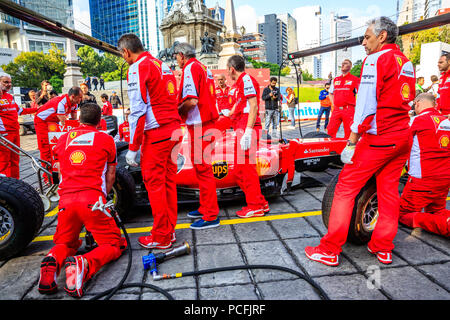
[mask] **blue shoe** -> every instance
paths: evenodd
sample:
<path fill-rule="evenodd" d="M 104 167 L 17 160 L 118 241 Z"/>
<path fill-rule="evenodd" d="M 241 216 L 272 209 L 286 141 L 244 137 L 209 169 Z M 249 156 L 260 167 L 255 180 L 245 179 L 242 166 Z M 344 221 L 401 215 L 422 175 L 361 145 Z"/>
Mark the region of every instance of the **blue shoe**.
<path fill-rule="evenodd" d="M 197 210 L 193 211 L 192 211 L 187 214 L 187 217 L 195 219 L 201 218 L 204 216 Z"/>
<path fill-rule="evenodd" d="M 202 219 L 201 219 L 190 225 L 190 228 L 195 230 L 202 229 L 214 228 L 220 226 L 220 220 L 218 217 L 216 220 L 210 221 L 206 221 Z"/>

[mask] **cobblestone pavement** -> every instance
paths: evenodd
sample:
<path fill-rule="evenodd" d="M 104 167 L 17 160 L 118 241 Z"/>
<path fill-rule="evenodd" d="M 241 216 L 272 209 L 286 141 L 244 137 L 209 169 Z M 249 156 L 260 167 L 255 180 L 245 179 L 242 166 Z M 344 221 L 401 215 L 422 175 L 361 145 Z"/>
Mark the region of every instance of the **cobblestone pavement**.
<path fill-rule="evenodd" d="M 303 251 L 306 246 L 317 245 L 326 231 L 321 218 L 321 202 L 326 186 L 333 176 L 339 172 L 339 168 L 332 168 L 320 173 L 306 172 L 303 177 L 312 181 L 309 186 L 271 200 L 270 204 L 271 212 L 264 217 L 250 220 L 239 220 L 234 213 L 244 204 L 239 202 L 222 203 L 220 212 L 221 224 L 219 228 L 196 231 L 189 229 L 189 224 L 193 221 L 185 216 L 194 207 L 184 206 L 179 208 L 177 233 L 177 245 L 187 240 L 192 248 L 191 254 L 164 262 L 159 267 L 159 273 L 173 273 L 229 266 L 265 264 L 287 267 L 310 276 L 326 293 L 331 299 L 394 300 L 403 299 L 410 300 L 450 300 L 450 240 L 419 230 L 412 230 L 400 226 L 396 237 L 392 265 L 382 265 L 368 253 L 366 247 L 347 244 L 343 247 L 342 261 L 339 267 L 332 268 L 307 260 Z M 137 238 L 147 233 L 153 219 L 146 208 L 136 208 L 132 220 L 125 224 L 130 236 L 133 259 L 130 273 L 125 283 L 143 283 L 155 285 L 165 289 L 177 300 L 317 300 L 321 298 L 310 284 L 292 274 L 275 270 L 238 270 L 155 282 L 149 273 L 144 271 L 141 257 L 150 253 L 137 245 Z M 40 295 L 37 290 L 40 261 L 52 246 L 51 237 L 55 231 L 58 217 L 51 211 L 45 218 L 40 234 L 20 255 L 7 261 L 0 261 L 0 300 L 72 300 L 64 293 L 64 271 L 58 278 L 60 290 L 55 295 L 47 296 Z M 118 260 L 106 266 L 90 281 L 84 299 L 89 299 L 119 282 L 127 267 L 128 258 L 126 252 Z M 131 300 L 163 300 L 167 298 L 149 288 L 127 288 L 119 291 L 112 299 Z M 21 165 L 22 178 L 37 188 L 35 176 L 28 160 L 23 157 Z M 22 147 L 38 156 L 34 134 L 22 138 Z M 285 127 L 285 138 L 299 137 L 298 132 Z M 303 133 L 314 130 L 314 123 L 303 123 Z"/>

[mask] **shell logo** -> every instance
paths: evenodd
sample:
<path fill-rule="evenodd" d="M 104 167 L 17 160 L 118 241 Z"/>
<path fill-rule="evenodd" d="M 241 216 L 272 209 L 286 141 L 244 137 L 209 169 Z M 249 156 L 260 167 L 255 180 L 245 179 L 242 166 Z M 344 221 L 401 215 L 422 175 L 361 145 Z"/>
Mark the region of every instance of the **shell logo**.
<path fill-rule="evenodd" d="M 173 82 L 171 81 L 169 81 L 167 86 L 167 90 L 169 94 L 173 95 L 175 92 L 175 86 Z"/>
<path fill-rule="evenodd" d="M 69 157 L 72 164 L 73 165 L 82 165 L 86 159 L 86 156 L 84 152 L 79 150 L 71 153 L 70 157 Z"/>
<path fill-rule="evenodd" d="M 259 176 L 264 176 L 269 170 L 270 172 L 270 163 L 267 159 L 263 158 L 257 158 L 256 163 L 256 169 Z"/>
<path fill-rule="evenodd" d="M 445 135 L 441 137 L 440 142 L 441 147 L 446 148 L 449 146 L 450 140 L 448 136 Z"/>
<path fill-rule="evenodd" d="M 55 132 L 59 129 L 58 128 L 57 124 L 52 123 L 48 125 L 48 131 L 51 132 Z"/>
<path fill-rule="evenodd" d="M 409 99 L 410 95 L 410 88 L 408 84 L 406 83 L 402 86 L 401 93 L 404 99 Z"/>

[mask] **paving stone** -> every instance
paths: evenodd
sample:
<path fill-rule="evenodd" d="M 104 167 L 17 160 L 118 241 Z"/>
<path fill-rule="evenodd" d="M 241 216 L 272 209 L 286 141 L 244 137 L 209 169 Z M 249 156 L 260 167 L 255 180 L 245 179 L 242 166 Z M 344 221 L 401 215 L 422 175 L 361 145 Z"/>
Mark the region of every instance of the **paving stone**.
<path fill-rule="evenodd" d="M 225 245 L 203 246 L 196 246 L 198 261 L 198 270 L 203 270 L 213 268 L 231 266 L 236 266 L 245 265 L 237 244 L 227 244 Z M 207 274 L 199 276 L 199 282 L 201 286 L 215 286 L 229 284 L 245 284 L 250 283 L 250 278 L 248 272 L 245 270 L 239 270 L 235 271 L 227 271 L 210 274 Z"/>
<path fill-rule="evenodd" d="M 311 227 L 311 225 L 307 222 L 305 218 L 293 218 L 291 219 L 270 221 L 270 223 L 278 232 L 282 239 L 299 238 L 303 238 L 318 237 L 319 235 L 315 229 Z"/>
<path fill-rule="evenodd" d="M 237 242 L 234 236 L 230 225 L 221 225 L 220 227 L 202 230 L 194 230 L 197 242 L 197 243 L 206 244 L 204 245 L 211 244 L 236 243 Z"/>
<path fill-rule="evenodd" d="M 446 262 L 448 263 L 431 265 L 417 266 L 417 268 L 423 271 L 428 275 L 435 279 L 438 283 L 449 291 L 450 291 L 450 262 Z"/>
<path fill-rule="evenodd" d="M 258 298 L 255 292 L 255 289 L 253 285 L 249 284 L 250 285 L 237 285 L 225 286 L 209 288 L 200 288 L 199 293 L 200 291 L 200 300 L 257 300 Z"/>
<path fill-rule="evenodd" d="M 338 274 L 347 273 L 353 273 L 357 272 L 357 271 L 344 256 L 340 256 L 340 263 L 338 267 L 330 267 L 318 262 L 313 261 L 306 257 L 304 251 L 305 247 L 310 246 L 316 246 L 320 243 L 318 238 L 303 238 L 301 239 L 291 239 L 285 241 L 292 252 L 298 260 L 303 267 L 305 268 L 309 275 L 313 277 L 318 276 Z"/>
<path fill-rule="evenodd" d="M 318 294 L 309 283 L 301 279 L 297 280 L 288 280 L 272 282 L 262 283 L 258 283 L 258 287 L 263 295 L 265 300 L 320 300 L 320 296 Z"/>
<path fill-rule="evenodd" d="M 428 245 L 422 241 L 401 230 L 399 230 L 396 237 L 394 241 L 395 248 L 393 252 L 398 253 L 401 257 L 407 261 L 412 264 L 421 264 L 428 263 L 437 262 L 445 260 L 449 260 L 448 255 L 444 254 Z"/>
<path fill-rule="evenodd" d="M 321 202 L 316 199 L 305 191 L 300 189 L 301 190 L 296 190 L 285 196 L 282 197 L 287 200 L 294 208 L 290 208 L 291 212 L 295 211 L 298 212 L 306 212 L 317 211 L 321 210 Z"/>
<path fill-rule="evenodd" d="M 408 234 L 422 240 L 426 243 L 427 243 L 441 251 L 442 251 L 448 255 L 450 260 L 450 239 L 442 236 L 431 233 L 419 228 L 415 229 L 412 229 L 404 227 L 401 230 Z"/>
<path fill-rule="evenodd" d="M 387 298 L 365 277 L 362 275 L 357 274 L 349 276 L 330 276 L 315 278 L 314 279 L 327 294 L 331 300 L 386 300 Z"/>
<path fill-rule="evenodd" d="M 411 267 L 403 267 L 401 268 L 393 268 L 381 270 L 381 288 L 387 292 L 393 299 L 398 300 L 450 300 L 450 293 L 438 285 L 432 282 L 423 275 Z"/>
<path fill-rule="evenodd" d="M 234 225 L 239 241 L 243 242 L 247 242 L 267 240 L 273 240 L 278 239 L 276 235 L 269 226 L 267 222 L 256 222 L 254 223 L 246 223 L 238 224 Z"/>
<path fill-rule="evenodd" d="M 311 216 L 305 217 L 305 220 L 309 223 L 319 232 L 321 238 L 322 237 L 327 233 L 327 228 L 324 224 L 322 219 L 322 215 L 318 215 L 320 216 Z"/>
<path fill-rule="evenodd" d="M 295 263 L 295 262 L 289 254 L 286 249 L 280 241 L 268 241 L 266 242 L 260 242 L 246 243 L 242 244 L 243 249 L 249 265 L 271 265 L 289 268 L 299 272 L 302 272 Z M 257 282 L 285 279 L 297 279 L 298 277 L 293 274 L 279 270 L 273 269 L 252 269 L 251 271 L 255 276 Z"/>

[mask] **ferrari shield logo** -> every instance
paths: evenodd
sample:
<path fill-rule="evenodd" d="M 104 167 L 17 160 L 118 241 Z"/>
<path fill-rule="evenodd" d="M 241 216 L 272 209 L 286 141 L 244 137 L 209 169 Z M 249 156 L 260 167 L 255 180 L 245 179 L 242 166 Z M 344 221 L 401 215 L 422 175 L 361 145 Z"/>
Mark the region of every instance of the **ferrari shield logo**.
<path fill-rule="evenodd" d="M 71 132 L 70 134 L 70 138 L 73 139 L 77 136 L 77 132 Z"/>
<path fill-rule="evenodd" d="M 214 161 L 212 165 L 214 177 L 218 180 L 221 180 L 225 178 L 228 174 L 228 163 L 225 161 Z"/>
<path fill-rule="evenodd" d="M 439 117 L 434 116 L 433 119 L 437 124 L 440 124 L 441 120 Z"/>
<path fill-rule="evenodd" d="M 401 68 L 403 64 L 403 63 L 402 59 L 399 57 L 396 58 L 398 63 L 400 66 Z"/>

